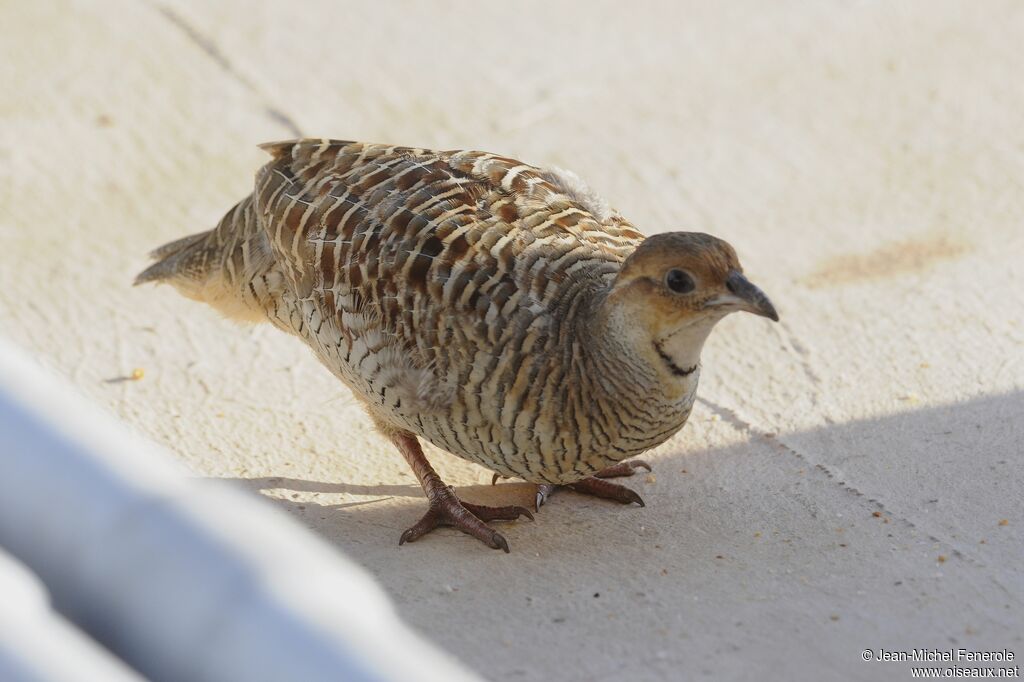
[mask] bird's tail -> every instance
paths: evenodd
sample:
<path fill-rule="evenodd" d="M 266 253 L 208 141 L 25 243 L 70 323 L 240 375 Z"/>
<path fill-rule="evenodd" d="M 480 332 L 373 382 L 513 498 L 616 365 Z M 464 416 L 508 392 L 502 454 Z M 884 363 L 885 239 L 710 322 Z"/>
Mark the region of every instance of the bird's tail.
<path fill-rule="evenodd" d="M 265 233 L 258 227 L 251 195 L 240 202 L 227 213 L 215 229 L 185 237 L 163 245 L 150 253 L 155 262 L 136 276 L 133 284 L 158 283 L 170 283 L 184 296 L 207 303 L 229 317 L 253 321 L 265 319 L 264 306 L 258 301 L 250 284 L 254 278 L 263 276 L 269 268 L 273 259 Z"/>
<path fill-rule="evenodd" d="M 132 284 L 137 285 L 152 282 L 160 282 L 176 278 L 187 272 L 203 269 L 207 258 L 200 258 L 206 250 L 202 243 L 208 240 L 213 231 L 206 231 L 175 240 L 159 247 L 149 253 L 149 257 L 156 261 L 136 276 Z"/>

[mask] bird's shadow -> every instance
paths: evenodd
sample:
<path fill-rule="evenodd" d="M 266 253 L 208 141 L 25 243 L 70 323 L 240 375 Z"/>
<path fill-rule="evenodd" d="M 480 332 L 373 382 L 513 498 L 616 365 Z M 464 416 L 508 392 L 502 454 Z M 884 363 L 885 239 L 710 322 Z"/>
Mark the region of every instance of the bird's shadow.
<path fill-rule="evenodd" d="M 699 518 L 703 525 L 742 528 L 756 518 L 758 524 L 786 530 L 801 515 L 810 514 L 812 527 L 837 492 L 861 498 L 867 518 L 876 512 L 904 517 L 909 530 L 919 523 L 934 533 L 952 537 L 968 532 L 985 538 L 989 533 L 979 524 L 991 514 L 984 501 L 995 496 L 1003 501 L 1000 514 L 1014 524 L 1022 510 L 1019 501 L 1004 488 L 1020 476 L 1015 448 L 1022 439 L 1018 417 L 1024 409 L 1023 391 L 779 435 L 778 439 L 749 434 L 750 440 L 707 450 L 669 451 L 651 459 L 655 474 L 621 480 L 646 499 L 646 510 L 564 491 L 543 508 L 536 524 L 498 521 L 495 525 L 515 547 L 568 546 L 591 536 L 622 544 L 651 543 L 652 528 L 690 527 Z M 417 483 L 371 485 L 275 477 L 225 479 L 266 497 L 333 544 L 366 560 L 397 549 L 397 537 L 427 510 L 426 499 Z M 533 510 L 537 486 L 515 480 L 455 487 L 461 500 L 492 506 L 519 505 Z M 453 530 L 441 530 L 445 538 L 428 538 L 427 544 L 437 552 L 437 561 L 448 562 L 447 549 L 477 557 L 476 541 Z M 714 535 L 689 532 L 673 536 L 672 544 L 686 547 L 688 555 L 708 551 L 701 544 Z M 998 534 L 974 550 L 1001 561 L 1014 553 Z M 988 467 L 1003 470 L 998 476 L 977 476 L 973 453 L 985 450 L 1001 453 L 984 458 Z M 779 489 L 767 498 L 762 489 L 766 484 Z M 781 466 L 786 477 L 768 482 Z M 646 524 L 647 540 L 633 531 Z M 430 548 L 418 548 L 421 557 L 435 554 Z M 773 502 L 763 509 L 756 507 L 767 499 Z M 945 507 L 964 508 L 954 514 Z M 881 494 L 884 510 L 874 497 Z"/>
<path fill-rule="evenodd" d="M 285 477 L 263 477 L 259 478 L 230 478 L 222 479 L 257 493 L 280 490 L 296 493 L 312 493 L 339 494 L 372 497 L 376 499 L 363 500 L 333 504 L 312 504 L 325 509 L 338 510 L 375 504 L 394 498 L 411 498 L 426 501 L 421 486 L 415 484 L 395 485 L 363 485 L 340 482 L 327 482 Z M 458 486 L 457 491 L 460 499 L 468 502 L 493 506 L 519 505 L 531 508 L 536 495 L 536 485 L 520 482 L 507 482 L 497 485 L 479 485 Z M 287 507 L 307 507 L 312 503 L 274 497 L 275 501 L 279 501 Z"/>
<path fill-rule="evenodd" d="M 367 496 L 411 497 L 422 497 L 422 492 L 419 486 L 414 484 L 402 485 L 362 485 L 339 482 L 335 483 L 286 477 L 264 477 L 260 478 L 248 478 L 226 479 L 234 481 L 248 489 L 258 492 L 280 489 L 296 492 L 344 494 Z"/>
<path fill-rule="evenodd" d="M 747 428 L 727 411 L 692 428 L 690 437 L 651 454 L 653 473 L 623 480 L 645 498 L 646 509 L 568 493 L 556 495 L 531 521 L 494 522 L 490 525 L 507 539 L 512 554 L 488 550 L 477 539 L 445 527 L 400 548 L 399 538 L 428 508 L 416 484 L 366 485 L 276 477 L 233 480 L 248 490 L 265 493 L 272 503 L 370 571 L 388 592 L 408 623 L 479 671 L 494 671 L 493 642 L 516 641 L 524 627 L 538 630 L 547 652 L 576 647 L 580 656 L 600 658 L 623 631 L 708 651 L 720 643 L 721 632 L 735 633 L 744 646 L 771 645 L 795 629 L 835 632 L 817 648 L 840 661 L 857 638 L 898 643 L 923 634 L 956 646 L 1020 646 L 1021 618 L 1009 608 L 1021 601 L 1019 528 L 1024 524 L 1020 443 L 1024 441 L 1024 390 L 778 435 Z M 455 487 L 461 498 L 492 505 L 519 504 L 531 508 L 536 486 L 516 482 Z M 687 663 L 686 654 L 668 654 L 657 662 L 660 679 L 675 679 Z M 739 621 L 782 623 L 781 635 L 745 632 Z M 842 679 L 859 678 L 853 659 Z M 526 654 L 508 653 L 511 670 Z"/>

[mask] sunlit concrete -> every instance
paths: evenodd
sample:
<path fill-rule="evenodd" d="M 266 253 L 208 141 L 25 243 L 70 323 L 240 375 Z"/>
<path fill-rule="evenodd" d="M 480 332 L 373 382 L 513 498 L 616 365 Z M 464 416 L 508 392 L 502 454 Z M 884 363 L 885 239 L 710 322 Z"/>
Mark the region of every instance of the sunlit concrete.
<path fill-rule="evenodd" d="M 5 87 L 0 96 L 0 322 L 5 333 L 137 431 L 171 449 L 199 475 L 229 479 L 265 495 L 375 574 L 412 625 L 491 680 L 902 679 L 909 664 L 861 661 L 864 649 L 938 648 L 1023 649 L 1021 444 L 1024 440 L 1024 136 L 1020 57 L 1024 10 L 1014 2 L 764 3 L 268 3 L 32 2 L 0 6 Z M 507 556 L 451 531 L 399 548 L 396 539 L 421 513 L 425 501 L 400 456 L 374 432 L 354 400 L 298 343 L 273 329 L 238 327 L 168 289 L 129 287 L 149 248 L 212 225 L 246 192 L 265 157 L 255 144 L 301 134 L 445 148 L 478 148 L 575 170 L 647 233 L 678 229 L 711 231 L 735 244 L 751 278 L 773 297 L 783 322 L 735 316 L 722 324 L 706 348 L 699 405 L 683 433 L 650 454 L 655 473 L 634 480 L 648 507 L 630 509 L 565 493 L 543 508 L 536 521 L 501 525 L 513 551 Z M 470 501 L 529 501 L 532 489 L 515 481 L 489 488 L 490 472 L 432 450 L 434 465 Z"/>

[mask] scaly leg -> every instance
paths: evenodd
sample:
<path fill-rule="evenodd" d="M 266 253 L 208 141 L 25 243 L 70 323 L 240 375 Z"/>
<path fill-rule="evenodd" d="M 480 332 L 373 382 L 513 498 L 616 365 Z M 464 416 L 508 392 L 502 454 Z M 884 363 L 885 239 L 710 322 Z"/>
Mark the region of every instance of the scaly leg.
<path fill-rule="evenodd" d="M 634 491 L 626 487 L 603 479 L 626 476 L 632 476 L 639 467 L 651 471 L 650 465 L 641 460 L 621 461 L 612 466 L 597 472 L 592 477 L 588 477 L 576 482 L 564 485 L 548 484 L 538 484 L 535 506 L 537 511 L 556 490 L 564 487 L 579 493 L 617 501 L 624 504 L 636 503 L 644 508 L 645 504 L 640 496 Z"/>
<path fill-rule="evenodd" d="M 439 526 L 450 526 L 476 538 L 493 549 L 501 549 L 508 553 L 510 548 L 504 537 L 486 525 L 483 521 L 504 520 L 513 520 L 523 515 L 533 520 L 531 512 L 525 508 L 516 506 L 490 507 L 461 502 L 452 488 L 443 482 L 426 459 L 415 435 L 409 432 L 399 432 L 391 436 L 393 441 L 413 470 L 427 496 L 430 506 L 425 515 L 415 524 L 402 534 L 399 544 L 415 541 Z"/>

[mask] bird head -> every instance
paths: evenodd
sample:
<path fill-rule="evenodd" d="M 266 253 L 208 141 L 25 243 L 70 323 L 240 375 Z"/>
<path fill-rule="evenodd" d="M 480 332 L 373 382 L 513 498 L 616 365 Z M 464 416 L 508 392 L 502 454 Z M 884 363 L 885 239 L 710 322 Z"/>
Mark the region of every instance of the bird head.
<path fill-rule="evenodd" d="M 626 332 L 637 343 L 650 346 L 669 363 L 669 368 L 686 370 L 697 365 L 704 341 L 714 324 L 731 312 L 745 311 L 777 321 L 779 316 L 768 297 L 745 277 L 735 251 L 727 242 L 704 233 L 675 232 L 654 235 L 643 241 L 624 263 L 613 284 L 607 300 L 615 311 L 620 323 L 628 328 Z"/>

